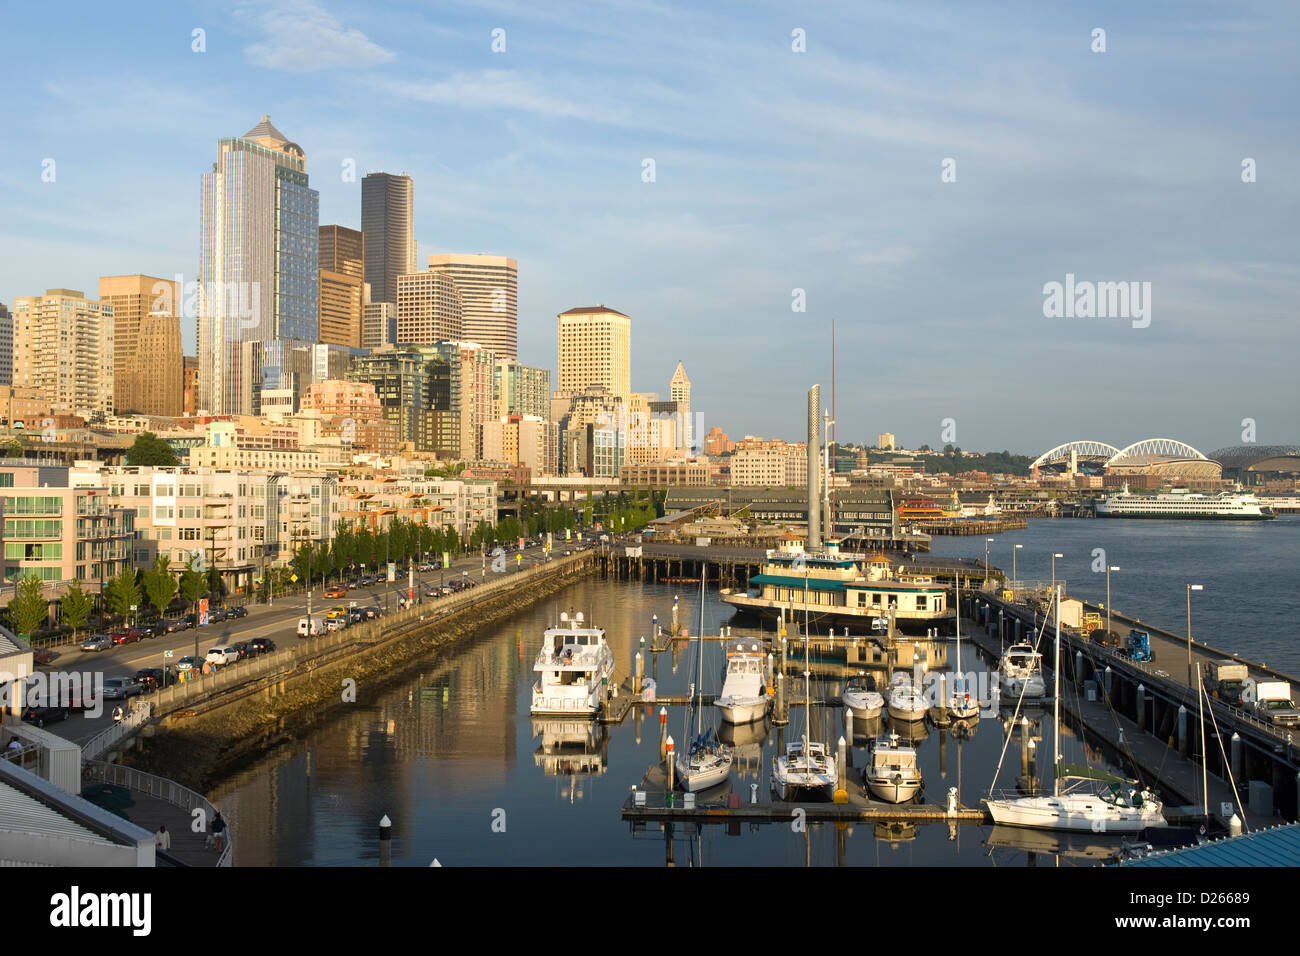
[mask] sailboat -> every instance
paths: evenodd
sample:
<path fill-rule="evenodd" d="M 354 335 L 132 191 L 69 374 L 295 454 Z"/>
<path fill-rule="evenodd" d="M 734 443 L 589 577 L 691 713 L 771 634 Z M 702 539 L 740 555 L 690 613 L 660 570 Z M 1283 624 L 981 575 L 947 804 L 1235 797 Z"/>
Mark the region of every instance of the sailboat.
<path fill-rule="evenodd" d="M 696 651 L 697 663 L 697 680 L 693 689 L 690 708 L 687 716 L 688 732 L 691 713 L 696 717 L 695 735 L 688 747 L 678 754 L 674 762 L 678 784 L 687 792 L 696 792 L 708 789 L 726 780 L 730 773 L 734 757 L 734 749 L 718 741 L 712 726 L 706 732 L 703 726 L 703 708 L 701 699 L 703 670 L 705 584 L 708 575 L 706 563 L 701 576 L 700 617 Z"/>
<path fill-rule="evenodd" d="M 784 755 L 773 757 L 772 787 L 780 800 L 791 800 L 806 797 L 824 799 L 832 797 L 838 781 L 837 757 L 828 753 L 824 742 L 810 741 L 811 699 L 810 691 L 809 634 L 807 623 L 807 597 L 805 592 L 805 625 L 804 634 L 805 656 L 805 688 L 804 733 L 801 739 L 787 742 Z"/>
<path fill-rule="evenodd" d="M 957 575 L 955 600 L 956 613 L 957 674 L 952 692 L 947 702 L 947 713 L 958 721 L 978 716 L 980 711 L 979 701 L 970 694 L 969 689 L 965 685 L 966 679 L 961 667 L 960 617 L 961 611 L 960 586 L 960 575 Z"/>
<path fill-rule="evenodd" d="M 1056 638 L 1054 650 L 1053 737 L 1053 791 L 1051 796 L 1035 796 L 985 800 L 995 823 L 1041 829 L 1090 831 L 1096 833 L 1136 833 L 1146 828 L 1166 825 L 1161 801 L 1145 787 L 1140 791 L 1130 788 L 1127 797 L 1120 793 L 1121 778 L 1085 766 L 1079 767 L 1061 764 L 1059 751 L 1060 729 L 1059 709 L 1060 669 L 1060 587 L 1056 591 Z M 1101 794 L 1079 792 L 1061 794 L 1059 781 L 1063 776 L 1112 781 L 1111 789 Z"/>

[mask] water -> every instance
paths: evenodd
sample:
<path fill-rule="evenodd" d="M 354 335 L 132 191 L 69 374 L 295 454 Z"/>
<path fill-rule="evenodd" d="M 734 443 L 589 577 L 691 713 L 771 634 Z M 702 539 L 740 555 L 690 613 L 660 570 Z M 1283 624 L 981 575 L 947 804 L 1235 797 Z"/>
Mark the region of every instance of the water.
<path fill-rule="evenodd" d="M 360 702 L 337 708 L 306 738 L 283 746 L 217 790 L 215 800 L 236 827 L 239 865 L 376 865 L 378 819 L 387 814 L 394 823 L 393 865 L 427 866 L 435 857 L 445 865 L 663 865 L 670 851 L 676 865 L 934 865 L 1024 865 L 1054 848 L 1052 835 L 985 826 L 925 824 L 903 833 L 878 832 L 874 824 L 811 825 L 802 833 L 789 825 L 674 827 L 669 835 L 655 823 L 634 834 L 619 813 L 628 792 L 658 760 L 658 705 L 637 707 L 619 727 L 595 728 L 583 774 L 558 773 L 542 751 L 544 726 L 528 715 L 533 663 L 542 632 L 566 606 L 582 610 L 608 633 L 622 681 L 654 613 L 667 625 L 675 595 L 680 595 L 680 621 L 696 631 L 700 598 L 692 586 L 642 585 L 589 579 L 429 662 L 418 676 L 385 689 L 360 688 Z M 1022 543 L 1016 567 L 1021 578 L 1050 578 L 1050 552 L 1060 551 L 1056 572 L 1076 595 L 1105 600 L 1105 576 L 1089 572 L 1094 546 L 1107 550 L 1115 607 L 1180 632 L 1185 613 L 1184 583 L 1204 583 L 1206 590 L 1193 595 L 1193 629 L 1198 638 L 1300 672 L 1300 657 L 1289 642 L 1290 621 L 1295 620 L 1300 518 L 1247 525 L 1065 520 L 1032 522 L 1029 529 L 998 537 L 989 556 L 995 565 L 1010 565 L 1009 544 Z M 987 719 L 966 742 L 933 727 L 919 746 L 927 802 L 942 803 L 949 787 L 959 786 L 963 805 L 975 805 L 987 791 L 1004 742 L 1001 721 Z M 764 801 L 778 733 L 773 730 L 744 749 L 750 764 L 734 769 L 730 786 L 748 802 L 752 782 Z M 659 654 L 653 674 L 662 694 L 685 694 L 692 677 L 692 646 L 679 641 L 679 655 Z M 1044 858 L 1047 864 L 1090 865 L 1119 843 L 1111 837 L 1071 837 L 1069 854 Z M 937 538 L 935 553 L 983 557 L 983 538 Z M 705 600 L 706 630 L 715 633 L 732 615 L 712 591 Z M 1017 731 L 999 779 L 999 788 L 1013 786 L 1021 766 Z M 720 646 L 706 643 L 705 690 L 720 687 Z M 1051 751 L 1050 713 L 1034 727 L 1045 764 Z M 1105 761 L 1069 738 L 1062 745 L 1067 760 Z M 684 740 L 684 708 L 669 707 L 669 733 Z M 814 680 L 812 695 L 838 693 L 839 683 Z M 850 777 L 857 781 L 867 752 L 856 747 Z M 841 733 L 839 708 L 827 713 L 833 739 Z M 803 717 L 795 708 L 787 733 L 801 734 Z M 963 661 L 971 670 L 973 647 L 963 644 Z"/>

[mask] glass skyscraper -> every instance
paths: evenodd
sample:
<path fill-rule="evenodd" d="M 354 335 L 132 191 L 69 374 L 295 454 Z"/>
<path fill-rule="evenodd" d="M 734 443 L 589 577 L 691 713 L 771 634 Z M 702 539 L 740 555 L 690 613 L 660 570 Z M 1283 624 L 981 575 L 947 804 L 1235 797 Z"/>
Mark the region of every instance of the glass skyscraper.
<path fill-rule="evenodd" d="M 259 124 L 240 137 L 220 139 L 214 169 L 202 177 L 201 242 L 198 302 L 199 403 L 212 414 L 254 414 L 261 388 L 282 388 L 284 343 L 312 345 L 319 341 L 318 288 L 319 193 L 309 187 L 303 149 L 283 136 L 264 115 Z"/>

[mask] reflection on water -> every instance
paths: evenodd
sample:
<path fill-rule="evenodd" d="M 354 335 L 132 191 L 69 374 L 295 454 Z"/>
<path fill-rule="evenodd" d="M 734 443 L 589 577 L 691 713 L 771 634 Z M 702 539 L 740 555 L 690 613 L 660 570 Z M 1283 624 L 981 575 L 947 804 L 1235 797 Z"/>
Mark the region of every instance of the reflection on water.
<path fill-rule="evenodd" d="M 635 832 L 619 815 L 632 785 L 663 778 L 659 763 L 660 709 L 666 710 L 669 733 L 680 740 L 688 716 L 685 706 L 638 702 L 620 725 L 529 716 L 532 669 L 543 631 L 566 609 L 584 610 L 592 623 L 605 629 L 617 662 L 616 681 L 627 678 L 644 634 L 651 644 L 654 615 L 669 625 L 674 592 L 670 587 L 586 580 L 444 655 L 428 659 L 409 677 L 385 687 L 359 687 L 359 703 L 334 708 L 304 739 L 285 744 L 220 788 L 213 797 L 237 832 L 238 865 L 377 865 L 377 822 L 386 814 L 394 822 L 393 865 L 427 866 L 435 856 L 445 865 L 663 865 L 671 852 L 678 864 L 703 861 L 710 865 L 988 865 L 1027 862 L 1030 850 L 1000 850 L 996 861 L 988 853 L 985 828 L 943 823 L 901 827 L 810 825 L 801 833 L 784 824 L 722 823 L 695 828 L 650 825 Z M 939 727 L 922 722 L 856 721 L 845 777 L 859 792 L 870 740 L 892 730 L 916 744 L 929 801 L 939 803 L 954 786 L 963 805 L 974 806 L 987 792 L 1005 740 L 1011 735 L 998 787 L 1026 786 L 1050 757 L 1021 760 L 1044 746 L 1042 710 L 1022 714 L 1029 723 L 973 719 Z M 719 727 L 719 737 L 737 749 L 731 780 L 707 799 L 733 792 L 743 802 L 768 798 L 771 758 L 791 735 L 803 733 L 801 705 L 784 729 L 766 723 Z M 813 665 L 811 723 L 833 746 L 844 729 L 839 693 L 858 668 Z M 656 678 L 660 698 L 686 695 L 691 681 L 690 642 L 676 639 L 667 653 L 648 655 L 647 675 Z M 722 645 L 704 643 L 704 693 L 717 693 L 722 681 Z M 710 593 L 705 604 L 706 633 L 716 634 L 732 614 Z M 683 625 L 698 618 L 698 595 L 680 594 L 679 619 Z M 926 661 L 943 661 L 947 646 L 939 642 L 924 651 Z M 733 623 L 736 636 L 766 636 Z M 966 667 L 975 666 L 973 649 L 963 646 Z"/>

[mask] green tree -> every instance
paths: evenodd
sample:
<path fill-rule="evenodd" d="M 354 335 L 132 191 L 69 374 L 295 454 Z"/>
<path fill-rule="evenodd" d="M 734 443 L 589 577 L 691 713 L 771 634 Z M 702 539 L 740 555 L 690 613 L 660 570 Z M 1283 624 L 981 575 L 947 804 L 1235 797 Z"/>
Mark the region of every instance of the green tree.
<path fill-rule="evenodd" d="M 187 560 L 179 581 L 179 592 L 183 601 L 194 611 L 198 600 L 203 590 L 203 579 L 201 571 L 195 567 L 194 557 L 190 556 Z"/>
<path fill-rule="evenodd" d="M 146 431 L 138 435 L 126 455 L 126 464 L 133 466 L 175 466 L 181 463 L 169 444 L 152 433 Z"/>
<path fill-rule="evenodd" d="M 73 629 L 74 639 L 78 631 L 85 626 L 93 606 L 93 597 L 82 589 L 80 582 L 74 580 L 60 603 L 62 622 Z"/>
<path fill-rule="evenodd" d="M 48 603 L 43 593 L 42 581 L 33 573 L 20 579 L 17 585 L 15 597 L 11 603 L 10 610 L 11 619 L 19 634 L 29 636 L 47 620 L 49 611 Z"/>
<path fill-rule="evenodd" d="M 158 611 L 160 615 L 166 611 L 177 591 L 177 582 L 170 569 L 170 559 L 164 555 L 159 555 L 152 566 L 142 574 L 143 588 L 151 603 Z"/>
<path fill-rule="evenodd" d="M 133 605 L 138 607 L 142 598 L 141 592 L 134 569 L 126 568 L 121 573 L 110 580 L 105 587 L 105 600 L 110 610 L 115 614 L 126 615 L 130 613 L 130 609 Z"/>

